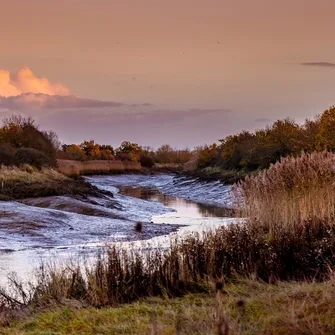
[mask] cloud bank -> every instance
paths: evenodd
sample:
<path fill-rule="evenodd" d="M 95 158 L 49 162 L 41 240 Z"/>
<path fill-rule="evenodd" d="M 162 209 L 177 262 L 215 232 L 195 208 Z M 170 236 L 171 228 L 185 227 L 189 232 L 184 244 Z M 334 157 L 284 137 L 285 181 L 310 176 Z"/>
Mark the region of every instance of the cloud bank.
<path fill-rule="evenodd" d="M 20 95 L 4 97 L 6 96 L 0 96 L 0 108 L 4 108 L 10 110 L 35 109 L 58 109 L 81 108 L 97 108 L 116 107 L 120 107 L 124 105 L 124 104 L 117 102 L 107 101 L 103 101 L 92 99 L 79 98 L 73 95 L 68 95 L 64 96 L 58 95 L 52 95 L 40 93 L 25 93 Z"/>
<path fill-rule="evenodd" d="M 26 93 L 41 93 L 51 95 L 57 95 L 62 96 L 71 94 L 68 88 L 61 84 L 55 83 L 51 83 L 48 79 L 44 77 L 40 78 L 36 77 L 30 68 L 25 67 L 12 74 L 8 71 L 0 69 L 0 96 L 4 97 L 17 96 Z"/>
<path fill-rule="evenodd" d="M 304 62 L 306 63 L 301 63 L 301 65 L 307 66 L 322 67 L 326 67 L 330 68 L 335 67 L 335 63 L 323 62 Z"/>

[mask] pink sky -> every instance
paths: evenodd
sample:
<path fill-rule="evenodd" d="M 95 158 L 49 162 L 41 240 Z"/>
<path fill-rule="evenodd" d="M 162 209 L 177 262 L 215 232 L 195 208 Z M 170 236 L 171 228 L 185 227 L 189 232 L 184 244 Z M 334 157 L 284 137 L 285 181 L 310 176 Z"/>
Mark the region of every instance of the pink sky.
<path fill-rule="evenodd" d="M 252 0 L 124 0 L 120 1 L 106 0 L 29 0 L 0 0 L 0 46 L 0 95 L 6 96 L 0 104 L 0 116 L 17 113 L 33 115 L 42 126 L 55 129 L 64 142 L 79 142 L 84 139 L 91 138 L 116 145 L 123 140 L 130 140 L 154 147 L 167 142 L 179 147 L 210 143 L 229 134 L 242 130 L 263 127 L 272 120 L 291 116 L 301 121 L 318 113 L 335 103 L 335 22 L 334 18 L 335 2 L 326 0 Z M 55 95 L 73 94 L 81 100 L 75 98 L 46 100 L 45 96 L 26 95 L 20 98 L 9 97 L 29 92 Z M 31 78 L 18 75 L 26 68 L 31 69 Z"/>

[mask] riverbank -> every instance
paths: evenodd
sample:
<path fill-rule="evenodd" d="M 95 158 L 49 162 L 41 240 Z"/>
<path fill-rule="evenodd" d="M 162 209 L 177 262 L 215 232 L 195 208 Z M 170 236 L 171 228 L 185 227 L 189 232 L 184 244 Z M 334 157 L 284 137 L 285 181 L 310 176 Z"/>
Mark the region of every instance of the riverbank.
<path fill-rule="evenodd" d="M 92 175 L 107 174 L 133 173 L 140 172 L 142 168 L 140 164 L 136 162 L 126 162 L 114 160 L 98 160 L 84 161 L 64 160 L 58 159 L 57 161 L 58 171 L 68 176 Z"/>
<path fill-rule="evenodd" d="M 224 170 L 218 167 L 209 167 L 201 169 L 188 168 L 182 164 L 173 163 L 169 164 L 159 164 L 157 163 L 151 168 L 142 167 L 140 163 L 134 162 L 128 162 L 113 160 L 115 161 L 96 161 L 98 160 L 86 161 L 62 160 L 57 160 L 58 167 L 58 171 L 67 176 L 74 177 L 83 175 L 87 176 L 94 175 L 104 175 L 127 174 L 140 174 L 147 175 L 159 173 L 174 173 L 187 176 L 194 178 L 197 178 L 202 181 L 220 181 L 226 184 L 233 184 L 245 178 L 249 174 L 256 174 L 257 172 L 248 173 L 243 171 Z"/>
<path fill-rule="evenodd" d="M 233 184 L 242 180 L 248 175 L 256 175 L 259 171 L 250 172 L 231 170 L 225 170 L 219 167 L 205 167 L 207 168 L 200 169 L 188 170 L 182 172 L 187 176 L 198 178 L 199 180 L 206 181 L 219 181 L 226 184 Z"/>
<path fill-rule="evenodd" d="M 20 168 L 18 167 L 0 167 L 0 200 L 15 200 L 34 197 L 40 197 L 60 195 L 78 196 L 88 196 L 90 195 L 100 197 L 105 193 L 84 180 L 80 178 L 76 179 L 70 178 L 55 170 L 50 168 L 44 168 L 40 170 L 27 165 Z"/>
<path fill-rule="evenodd" d="M 113 160 L 99 160 L 84 161 L 64 160 L 58 159 L 57 162 L 58 167 L 58 171 L 65 175 L 70 176 L 79 176 L 84 175 L 88 176 L 93 175 L 103 175 L 126 174 L 141 174 L 148 175 L 158 173 L 177 173 L 183 171 L 183 165 L 171 163 L 172 164 L 162 164 L 156 163 L 152 168 L 148 168 L 141 166 L 141 164 L 137 162 L 132 162 Z"/>
<path fill-rule="evenodd" d="M 79 301 L 68 300 L 50 307 L 46 310 L 38 309 L 18 313 L 17 317 L 14 321 L 9 314 L 3 314 L 1 320 L 2 325 L 1 334 L 10 335 L 55 334 L 63 335 L 72 333 L 89 334 L 158 334 L 162 335 L 173 334 L 247 334 L 251 335 L 266 334 L 280 335 L 285 334 L 334 334 L 335 308 L 333 302 L 335 298 L 334 279 L 321 283 L 279 283 L 275 285 L 249 280 L 238 280 L 234 283 L 228 284 L 217 290 L 212 289 L 210 293 L 190 294 L 177 298 L 148 298 L 135 303 L 100 309 L 89 308 Z"/>

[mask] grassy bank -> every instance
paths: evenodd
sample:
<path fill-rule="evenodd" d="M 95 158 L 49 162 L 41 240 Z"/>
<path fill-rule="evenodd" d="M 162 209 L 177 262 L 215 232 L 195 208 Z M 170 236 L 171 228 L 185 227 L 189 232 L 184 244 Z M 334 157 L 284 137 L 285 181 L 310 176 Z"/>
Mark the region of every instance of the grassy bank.
<path fill-rule="evenodd" d="M 22 335 L 45 334 L 129 334 L 232 334 L 247 334 L 251 335 L 266 334 L 280 335 L 293 334 L 333 334 L 335 330 L 335 308 L 333 302 L 335 298 L 335 282 L 331 280 L 321 283 L 280 283 L 273 285 L 251 280 L 239 280 L 234 283 L 227 284 L 222 289 L 201 294 L 191 294 L 178 298 L 150 298 L 131 304 L 99 309 L 89 308 L 79 302 L 69 300 L 61 306 L 55 306 L 45 311 L 41 311 L 32 315 L 28 312 L 15 322 L 2 319 L 8 325 L 0 330 L 1 334 Z"/>
<path fill-rule="evenodd" d="M 98 189 L 85 181 L 81 179 L 73 179 L 66 176 L 53 169 L 49 168 L 37 169 L 27 165 L 20 168 L 18 167 L 0 167 L 0 200 L 5 200 L 22 199 L 32 197 L 38 197 L 58 195 L 77 195 L 86 196 L 90 195 L 101 196 L 102 194 Z"/>

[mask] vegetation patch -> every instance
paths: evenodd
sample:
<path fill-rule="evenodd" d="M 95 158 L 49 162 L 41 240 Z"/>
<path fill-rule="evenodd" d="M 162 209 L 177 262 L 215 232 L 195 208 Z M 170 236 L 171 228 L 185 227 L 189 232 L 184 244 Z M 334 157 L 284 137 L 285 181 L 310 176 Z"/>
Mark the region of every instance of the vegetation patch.
<path fill-rule="evenodd" d="M 68 334 L 72 333 L 89 334 L 206 334 L 247 334 L 251 335 L 266 334 L 280 335 L 289 334 L 332 334 L 335 330 L 335 308 L 333 303 L 335 283 L 332 279 L 322 283 L 279 283 L 275 285 L 249 280 L 237 280 L 236 282 L 225 285 L 218 291 L 213 288 L 209 293 L 197 294 L 189 294 L 179 298 L 148 298 L 132 304 L 98 309 L 90 308 L 71 300 L 64 302 L 63 306 L 55 306 L 47 311 L 31 314 L 27 311 L 25 316 L 21 316 L 21 321 L 10 321 L 1 329 L 2 334 L 26 335 L 39 334 Z"/>
<path fill-rule="evenodd" d="M 101 197 L 104 193 L 83 179 L 73 179 L 67 177 L 53 169 L 49 168 L 36 169 L 28 165 L 24 165 L 20 167 L 0 167 L 0 200 L 6 200 L 21 199 L 33 197 L 38 197 L 58 195 L 79 195 L 87 197 L 88 195 L 92 195 Z"/>

